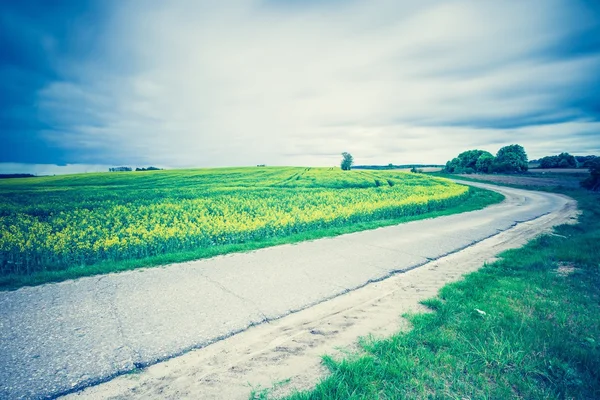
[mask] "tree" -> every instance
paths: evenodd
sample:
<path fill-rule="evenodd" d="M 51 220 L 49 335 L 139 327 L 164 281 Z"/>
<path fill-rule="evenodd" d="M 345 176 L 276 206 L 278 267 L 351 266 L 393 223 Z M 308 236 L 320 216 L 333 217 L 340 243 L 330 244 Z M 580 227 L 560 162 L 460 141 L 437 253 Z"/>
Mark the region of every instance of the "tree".
<path fill-rule="evenodd" d="M 589 166 L 590 176 L 581 182 L 581 186 L 590 190 L 596 191 L 600 191 L 600 157 L 596 157 L 587 162 Z"/>
<path fill-rule="evenodd" d="M 125 172 L 132 171 L 132 168 L 130 167 L 120 166 L 122 167 L 113 167 L 109 168 L 109 172 Z"/>
<path fill-rule="evenodd" d="M 559 168 L 572 168 L 571 164 L 569 163 L 567 159 L 561 159 L 558 165 Z"/>
<path fill-rule="evenodd" d="M 591 162 L 597 157 L 594 155 L 589 155 L 587 156 L 575 156 L 576 160 L 580 167 L 585 168 L 590 168 Z"/>
<path fill-rule="evenodd" d="M 559 154 L 559 160 L 560 158 L 559 165 L 563 168 L 577 168 L 577 163 L 576 158 L 572 155 L 568 153 L 564 153 Z"/>
<path fill-rule="evenodd" d="M 584 157 L 584 159 L 582 163 L 582 167 L 590 169 L 599 158 L 600 160 L 600 157 L 599 157 L 592 155 L 590 156 L 588 156 Z"/>
<path fill-rule="evenodd" d="M 457 173 L 457 169 L 461 168 L 460 167 L 460 159 L 456 157 L 456 158 L 453 159 L 447 162 L 445 168 L 445 172 L 450 173 Z"/>
<path fill-rule="evenodd" d="M 449 173 L 462 173 L 485 172 L 490 172 L 488 166 L 488 159 L 493 160 L 494 158 L 492 154 L 486 151 L 474 149 L 476 150 L 468 150 L 461 153 L 454 159 L 446 163 L 445 171 Z M 480 164 L 481 170 L 478 166 L 478 162 L 481 157 L 483 157 L 482 163 Z"/>
<path fill-rule="evenodd" d="M 492 166 L 492 170 L 495 172 L 526 172 L 528 169 L 528 162 L 527 155 L 523 147 L 517 144 L 516 144 L 503 147 L 499 150 Z"/>
<path fill-rule="evenodd" d="M 477 159 L 476 166 L 476 171 L 482 173 L 488 173 L 492 171 L 492 166 L 494 162 L 495 158 L 492 154 L 486 152 L 486 153 L 479 155 L 481 156 Z"/>
<path fill-rule="evenodd" d="M 476 149 L 474 150 L 468 150 L 459 154 L 458 157 L 460 161 L 460 167 L 465 170 L 470 169 L 476 170 L 476 165 L 478 158 L 484 154 L 492 155 L 489 152 L 481 150 Z"/>
<path fill-rule="evenodd" d="M 556 156 L 547 156 L 540 159 L 540 168 L 545 168 L 543 169 L 552 168 L 556 168 L 558 165 L 558 157 Z"/>
<path fill-rule="evenodd" d="M 341 162 L 341 169 L 346 171 L 350 170 L 353 163 L 354 162 L 353 157 L 350 153 L 344 152 L 342 154 L 343 158 Z"/>
<path fill-rule="evenodd" d="M 577 168 L 577 162 L 576 158 L 568 153 L 564 152 L 555 156 L 547 156 L 540 159 L 540 168 Z"/>

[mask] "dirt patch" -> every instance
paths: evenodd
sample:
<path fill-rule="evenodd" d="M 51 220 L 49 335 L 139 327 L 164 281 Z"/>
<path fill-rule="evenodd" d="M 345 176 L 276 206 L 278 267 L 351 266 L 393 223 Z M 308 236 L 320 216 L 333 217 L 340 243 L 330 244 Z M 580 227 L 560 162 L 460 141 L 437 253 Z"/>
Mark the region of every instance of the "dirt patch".
<path fill-rule="evenodd" d="M 570 201 L 562 210 L 519 225 L 458 252 L 409 271 L 375 283 L 275 321 L 251 328 L 241 333 L 206 347 L 149 367 L 137 373 L 118 377 L 105 383 L 65 397 L 71 399 L 79 398 L 92 399 L 167 399 L 190 398 L 215 399 L 247 399 L 251 393 L 259 394 L 267 388 L 272 396 L 284 396 L 292 391 L 312 388 L 327 372 L 320 362 L 322 355 L 327 354 L 337 357 L 344 357 L 360 349 L 357 343 L 358 338 L 367 336 L 384 337 L 410 327 L 401 314 L 427 310 L 418 302 L 436 295 L 439 289 L 448 283 L 460 280 L 464 274 L 475 271 L 485 263 L 493 261 L 500 252 L 510 248 L 516 248 L 556 225 L 575 221 L 577 213 L 575 201 Z"/>
<path fill-rule="evenodd" d="M 577 169 L 573 168 L 551 168 L 553 169 L 545 168 L 547 169 L 541 168 L 533 168 L 528 170 L 528 173 L 535 174 L 578 174 L 585 175 L 589 174 L 589 170 L 584 168 Z"/>
<path fill-rule="evenodd" d="M 564 277 L 568 276 L 575 272 L 577 268 L 571 263 L 566 263 L 560 262 L 556 271 L 557 274 Z"/>
<path fill-rule="evenodd" d="M 519 175 L 504 175 L 482 174 L 474 174 L 470 175 L 459 175 L 468 178 L 480 181 L 505 184 L 529 186 L 554 187 L 558 186 L 574 188 L 579 187 L 583 176 L 554 175 L 540 176 L 535 176 L 535 174 Z"/>

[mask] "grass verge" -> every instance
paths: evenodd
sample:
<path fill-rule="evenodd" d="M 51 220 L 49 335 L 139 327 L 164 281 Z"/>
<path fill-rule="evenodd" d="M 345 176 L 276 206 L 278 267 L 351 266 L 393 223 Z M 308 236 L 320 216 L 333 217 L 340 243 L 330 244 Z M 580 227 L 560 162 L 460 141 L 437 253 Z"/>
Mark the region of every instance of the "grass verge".
<path fill-rule="evenodd" d="M 579 224 L 556 227 L 555 234 L 542 236 L 522 248 L 505 252 L 500 260 L 469 275 L 462 281 L 445 286 L 437 297 L 423 302 L 434 312 L 408 315 L 413 327 L 411 331 L 397 334 L 388 339 L 362 342 L 365 354 L 338 361 L 325 357 L 324 361 L 332 374 L 311 391 L 293 394 L 289 399 L 399 399 L 406 398 L 505 399 L 510 398 L 543 399 L 600 399 L 600 196 L 580 190 L 559 190 L 578 200 L 582 213 Z"/>
<path fill-rule="evenodd" d="M 244 243 L 201 248 L 191 251 L 172 253 L 147 258 L 130 260 L 103 262 L 91 265 L 76 266 L 67 270 L 49 271 L 40 271 L 27 275 L 11 274 L 0 276 L 0 290 L 11 290 L 26 286 L 32 286 L 52 282 L 56 282 L 88 276 L 133 270 L 140 268 L 161 266 L 169 264 L 201 259 L 221 255 L 238 252 L 244 252 L 278 245 L 296 243 L 303 241 L 335 236 L 343 234 L 366 230 L 418 220 L 471 211 L 477 210 L 502 201 L 504 196 L 495 192 L 471 187 L 469 198 L 460 204 L 446 209 L 419 215 L 399 218 L 356 223 L 348 226 L 310 231 L 288 236 L 272 238 Z"/>

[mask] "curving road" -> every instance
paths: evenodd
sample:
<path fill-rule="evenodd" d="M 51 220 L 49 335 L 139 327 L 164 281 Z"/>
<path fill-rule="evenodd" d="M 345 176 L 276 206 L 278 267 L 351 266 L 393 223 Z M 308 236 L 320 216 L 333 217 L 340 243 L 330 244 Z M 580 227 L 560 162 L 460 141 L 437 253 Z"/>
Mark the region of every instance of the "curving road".
<path fill-rule="evenodd" d="M 312 241 L 157 268 L 93 277 L 0 293 L 0 398 L 41 398 L 54 397 L 108 380 L 120 374 L 170 358 L 242 331 L 251 326 L 306 308 L 367 284 L 415 268 L 432 260 L 457 251 L 523 222 L 548 214 L 556 214 L 556 225 L 572 215 L 577 205 L 572 199 L 556 194 L 523 190 L 478 183 L 464 182 L 474 186 L 496 190 L 506 196 L 505 202 L 481 210 Z"/>

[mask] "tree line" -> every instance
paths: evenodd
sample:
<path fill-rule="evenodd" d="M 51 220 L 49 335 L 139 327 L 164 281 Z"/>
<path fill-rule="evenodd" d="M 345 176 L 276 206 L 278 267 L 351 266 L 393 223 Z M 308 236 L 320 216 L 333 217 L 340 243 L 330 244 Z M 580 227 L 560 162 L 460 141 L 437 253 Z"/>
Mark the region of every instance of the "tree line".
<path fill-rule="evenodd" d="M 113 167 L 109 168 L 109 172 L 128 172 L 132 171 L 132 168 L 127 166 L 122 166 L 118 167 Z M 154 171 L 161 170 L 163 169 L 151 166 L 150 167 L 144 168 L 136 168 L 135 171 Z"/>
<path fill-rule="evenodd" d="M 532 162 L 536 162 L 539 164 L 539 168 L 549 169 L 550 168 L 590 168 L 592 160 L 593 160 L 597 157 L 593 155 L 587 156 L 574 156 L 568 153 L 564 152 L 557 155 L 548 156 L 541 158 L 538 160 L 532 160 Z"/>
<path fill-rule="evenodd" d="M 526 172 L 528 169 L 528 162 L 527 155 L 523 147 L 517 144 L 502 147 L 495 156 L 487 151 L 475 149 L 463 152 L 453 159 L 447 162 L 445 166 L 444 171 L 448 173 L 466 174 L 475 173 L 495 173 Z"/>
<path fill-rule="evenodd" d="M 527 155 L 523 147 L 517 144 L 502 147 L 495 156 L 488 152 L 483 150 L 468 150 L 461 153 L 453 159 L 447 162 L 443 172 L 458 174 L 483 173 L 515 173 L 526 172 L 528 169 L 528 162 Z M 564 152 L 558 155 L 544 157 L 537 161 L 541 168 L 574 168 L 581 167 L 589 169 L 590 174 L 586 179 L 581 182 L 581 186 L 588 189 L 596 191 L 600 191 L 600 157 L 592 156 L 574 156 Z"/>

